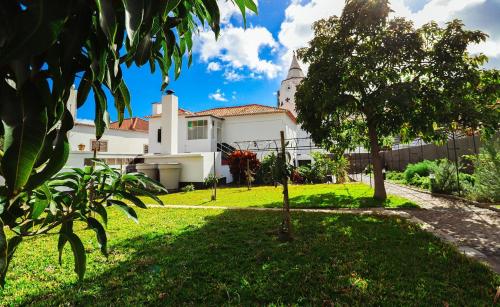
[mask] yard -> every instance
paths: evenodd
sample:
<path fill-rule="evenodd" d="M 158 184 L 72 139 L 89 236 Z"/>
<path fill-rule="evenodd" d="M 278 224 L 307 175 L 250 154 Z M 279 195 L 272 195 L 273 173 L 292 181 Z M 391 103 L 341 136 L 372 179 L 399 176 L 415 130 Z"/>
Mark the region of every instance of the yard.
<path fill-rule="evenodd" d="M 79 229 L 88 253 L 88 270 L 84 283 L 78 284 L 72 269 L 71 253 L 67 245 L 64 255 L 62 268 L 57 263 L 57 240 L 55 235 L 26 240 L 15 255 L 1 304 L 10 305 L 117 305 L 164 304 L 173 305 L 188 304 L 205 305 L 275 303 L 280 304 L 307 304 L 320 305 L 324 302 L 341 303 L 351 305 L 400 305 L 415 302 L 422 305 L 442 305 L 445 301 L 452 305 L 491 305 L 495 288 L 500 282 L 500 277 L 478 263 L 468 259 L 434 237 L 399 219 L 364 216 L 317 213 L 293 213 L 295 241 L 288 243 L 277 242 L 274 232 L 280 220 L 279 212 L 266 212 L 152 208 L 138 211 L 140 223 L 136 224 L 126 218 L 119 212 L 112 210 L 108 229 L 111 246 L 109 260 L 101 255 L 91 230 Z"/>
<path fill-rule="evenodd" d="M 367 185 L 360 183 L 351 183 L 347 184 L 327 184 L 305 185 L 289 185 L 289 195 L 291 208 L 361 208 L 376 207 L 399 208 L 418 208 L 417 205 L 403 198 L 396 196 L 389 196 L 385 202 L 381 202 L 372 198 L 373 194 L 373 190 Z M 238 188 L 221 188 L 217 190 L 217 201 L 211 201 L 211 190 L 197 190 L 192 192 L 182 193 L 173 193 L 160 197 L 166 205 L 204 205 L 230 207 L 260 207 L 277 208 L 282 206 L 283 196 L 281 187 L 265 186 L 254 187 L 249 191 L 246 186 Z M 151 200 L 146 200 L 150 203 L 155 203 Z"/>

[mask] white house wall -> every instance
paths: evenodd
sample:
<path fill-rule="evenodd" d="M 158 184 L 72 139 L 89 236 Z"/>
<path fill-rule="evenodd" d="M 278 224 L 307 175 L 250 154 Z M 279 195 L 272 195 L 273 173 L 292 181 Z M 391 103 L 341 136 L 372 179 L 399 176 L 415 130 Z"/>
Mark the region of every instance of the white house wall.
<path fill-rule="evenodd" d="M 143 154 L 144 150 L 144 145 L 148 145 L 148 133 L 126 130 L 108 129 L 106 131 L 101 139 L 108 142 L 107 153 L 128 154 Z M 95 126 L 77 124 L 69 133 L 68 135 L 71 151 L 78 151 L 78 144 L 85 144 L 85 152 L 92 152 L 91 141 L 96 139 L 95 136 Z"/>
<path fill-rule="evenodd" d="M 148 139 L 149 143 L 149 153 L 156 154 L 162 153 L 161 152 L 161 145 L 162 144 L 158 143 L 157 136 L 157 132 L 161 127 L 161 122 L 159 118 L 151 118 L 149 121 L 149 135 Z M 179 122 L 180 124 L 180 120 L 179 118 Z"/>
<path fill-rule="evenodd" d="M 190 153 L 171 155 L 148 155 L 144 157 L 146 163 L 180 163 L 182 168 L 181 169 L 180 181 L 184 183 L 195 183 L 204 182 L 204 180 L 208 175 L 213 173 L 213 167 L 214 157 L 213 153 L 207 152 L 201 152 L 197 153 Z M 218 151 L 215 156 L 216 166 L 216 174 L 220 176 L 225 174 L 225 171 L 220 168 L 221 162 L 221 156 Z"/>

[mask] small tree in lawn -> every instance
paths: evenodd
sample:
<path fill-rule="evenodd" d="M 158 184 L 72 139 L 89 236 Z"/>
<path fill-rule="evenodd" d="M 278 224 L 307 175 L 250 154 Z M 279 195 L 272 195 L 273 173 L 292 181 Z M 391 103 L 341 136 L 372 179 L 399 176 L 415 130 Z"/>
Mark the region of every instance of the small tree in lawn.
<path fill-rule="evenodd" d="M 253 176 L 257 171 L 260 167 L 260 162 L 257 158 L 257 154 L 250 151 L 242 150 L 237 150 L 232 152 L 228 158 L 229 167 L 234 180 L 237 180 L 240 186 L 242 179 L 250 186 L 251 181 L 255 178 Z"/>
<path fill-rule="evenodd" d="M 418 29 L 414 28 L 412 22 L 401 18 L 389 19 L 390 8 L 387 0 L 348 0 L 341 15 L 318 21 L 314 25 L 315 37 L 310 41 L 309 47 L 299 50 L 299 58 L 310 64 L 308 75 L 299 86 L 296 96 L 298 119 L 304 129 L 310 132 L 315 142 L 326 146 L 330 150 L 340 153 L 354 144 L 367 144 L 371 152 L 375 183 L 374 197 L 385 200 L 386 194 L 382 171 L 382 159 L 379 153 L 384 136 L 399 135 L 408 140 L 418 136 L 428 141 L 446 138 L 446 132 L 453 128 L 452 121 L 462 127 L 497 129 L 500 115 L 489 109 L 498 99 L 498 72 L 481 72 L 480 67 L 487 59 L 482 55 L 471 57 L 467 52 L 467 47 L 472 43 L 478 43 L 487 39 L 483 32 L 466 30 L 459 20 L 450 21 L 443 29 L 435 23 L 429 23 Z"/>

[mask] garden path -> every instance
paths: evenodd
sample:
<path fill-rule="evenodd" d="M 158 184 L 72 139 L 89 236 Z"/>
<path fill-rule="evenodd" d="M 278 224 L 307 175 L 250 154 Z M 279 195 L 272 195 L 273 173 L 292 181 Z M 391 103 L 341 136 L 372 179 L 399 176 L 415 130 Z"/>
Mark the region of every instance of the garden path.
<path fill-rule="evenodd" d="M 405 211 L 417 219 L 426 223 L 434 228 L 428 230 L 458 246 L 460 250 L 466 254 L 487 262 L 496 272 L 500 273 L 500 213 L 484 208 L 480 208 L 463 201 L 436 196 L 410 188 L 396 184 L 385 182 L 387 193 L 400 196 L 408 199 L 418 204 L 423 209 L 409 209 Z M 369 176 L 363 176 L 362 181 L 369 184 Z"/>

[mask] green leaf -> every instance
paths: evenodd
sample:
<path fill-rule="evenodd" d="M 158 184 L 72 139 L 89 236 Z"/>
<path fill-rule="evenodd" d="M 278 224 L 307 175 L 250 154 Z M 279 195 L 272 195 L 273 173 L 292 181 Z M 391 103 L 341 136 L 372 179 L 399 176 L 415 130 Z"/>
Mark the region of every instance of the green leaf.
<path fill-rule="evenodd" d="M 80 281 L 82 281 L 86 270 L 86 255 L 84 245 L 80 239 L 75 233 L 71 232 L 61 233 L 61 235 L 65 237 L 66 241 L 70 243 L 74 258 L 75 265 L 74 270 L 78 277 Z"/>
<path fill-rule="evenodd" d="M 92 74 L 87 71 L 86 70 L 82 77 L 80 83 L 78 87 L 77 96 L 77 108 L 81 107 L 85 102 L 90 92 L 91 86 L 92 88 L 92 83 L 90 79 Z"/>
<path fill-rule="evenodd" d="M 94 211 L 100 215 L 105 226 L 107 226 L 108 219 L 107 212 L 105 208 L 102 204 L 98 203 L 97 203 L 95 204 L 94 205 Z"/>
<path fill-rule="evenodd" d="M 43 184 L 37 189 L 40 191 L 44 194 L 45 198 L 44 199 L 36 198 L 31 216 L 32 219 L 36 220 L 45 210 L 48 207 L 52 200 L 52 194 L 47 184 Z"/>
<path fill-rule="evenodd" d="M 127 192 L 123 191 L 120 191 L 115 194 L 119 195 L 135 204 L 138 207 L 145 209 L 147 209 L 147 207 L 140 199 L 133 195 Z"/>
<path fill-rule="evenodd" d="M 125 106 L 126 107 L 129 114 L 129 117 L 132 117 L 133 115 L 131 106 L 130 101 L 130 94 L 127 86 L 124 81 L 123 78 L 118 88 L 119 90 Z"/>
<path fill-rule="evenodd" d="M 21 90 L 21 103 L 17 110 L 12 110 L 12 112 L 20 112 L 19 117 L 10 124 L 4 121 L 4 154 L 1 167 L 10 193 L 15 194 L 19 193 L 28 181 L 34 165 L 43 146 L 47 131 L 47 110 L 41 106 L 37 99 L 37 92 L 33 84 L 27 81 Z"/>
<path fill-rule="evenodd" d="M 135 56 L 135 62 L 137 66 L 141 66 L 145 64 L 149 59 L 151 56 L 151 50 L 152 44 L 151 37 L 148 32 L 144 37 L 143 37 L 138 46 L 137 49 Z"/>
<path fill-rule="evenodd" d="M 73 221 L 66 221 L 61 225 L 59 238 L 58 241 L 58 249 L 59 255 L 58 260 L 60 265 L 62 265 L 62 253 L 65 245 L 67 241 L 67 237 L 62 234 L 65 233 L 69 233 L 73 231 Z"/>
<path fill-rule="evenodd" d="M 108 256 L 107 249 L 107 239 L 105 230 L 103 226 L 95 219 L 91 217 L 88 217 L 87 220 L 88 226 L 96 232 L 97 239 L 102 253 L 107 257 Z"/>
<path fill-rule="evenodd" d="M 157 202 L 158 204 L 163 206 L 164 205 L 161 199 L 155 194 L 150 192 L 145 189 L 142 189 L 130 188 L 131 191 L 137 193 L 141 193 L 151 198 Z"/>
<path fill-rule="evenodd" d="M 107 201 L 109 205 L 115 205 L 121 210 L 130 218 L 135 222 L 138 223 L 138 217 L 135 211 L 126 204 L 124 202 L 117 200 L 109 200 Z"/>
<path fill-rule="evenodd" d="M 113 46 L 117 29 L 115 14 L 115 10 L 113 7 L 113 0 L 95 0 L 99 11 L 99 20 L 100 26 L 102 30 L 108 39 L 109 46 Z"/>
<path fill-rule="evenodd" d="M 14 38 L 8 41 L 8 45 L 2 48 L 0 55 L 0 67 L 7 63 L 15 59 L 25 59 L 43 52 L 46 50 L 56 41 L 64 23 L 70 1 L 37 0 L 39 1 L 31 1 L 24 11 L 16 17 L 14 26 L 16 29 Z"/>
<path fill-rule="evenodd" d="M 54 149 L 53 148 L 52 154 L 48 162 L 43 169 L 39 172 L 31 176 L 28 183 L 28 188 L 35 188 L 43 182 L 47 180 L 59 172 L 65 165 L 69 156 L 69 151 L 70 151 L 68 138 L 67 137 L 67 132 L 73 128 L 73 118 L 71 114 L 68 110 L 65 110 L 62 121 L 61 126 L 58 132 Z M 47 144 L 44 146 L 52 146 L 52 144 Z"/>
<path fill-rule="evenodd" d="M 95 105 L 95 119 L 94 121 L 96 129 L 96 139 L 99 140 L 102 136 L 104 134 L 105 130 L 108 126 L 105 119 L 105 114 L 107 114 L 107 100 L 105 95 L 103 91 L 99 85 L 95 85 L 93 86 Z"/>
<path fill-rule="evenodd" d="M 135 45 L 135 40 L 137 36 L 137 33 L 141 25 L 144 13 L 144 4 L 143 0 L 122 0 L 125 8 L 125 24 L 128 37 L 132 45 Z"/>

